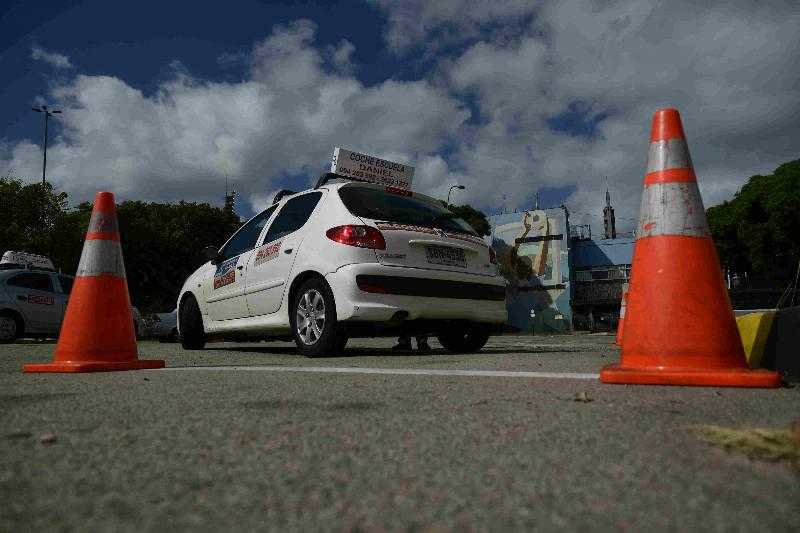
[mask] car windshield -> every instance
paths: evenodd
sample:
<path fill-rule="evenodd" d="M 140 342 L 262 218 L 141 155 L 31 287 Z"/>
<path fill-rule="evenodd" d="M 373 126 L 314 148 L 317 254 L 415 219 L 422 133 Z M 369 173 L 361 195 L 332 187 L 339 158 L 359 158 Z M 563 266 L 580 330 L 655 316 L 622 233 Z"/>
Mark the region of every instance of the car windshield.
<path fill-rule="evenodd" d="M 344 204 L 351 213 L 359 217 L 382 221 L 436 227 L 447 231 L 477 235 L 468 223 L 447 209 L 438 200 L 417 194 L 411 195 L 404 191 L 395 191 L 360 185 L 349 185 L 340 188 L 338 192 Z"/>

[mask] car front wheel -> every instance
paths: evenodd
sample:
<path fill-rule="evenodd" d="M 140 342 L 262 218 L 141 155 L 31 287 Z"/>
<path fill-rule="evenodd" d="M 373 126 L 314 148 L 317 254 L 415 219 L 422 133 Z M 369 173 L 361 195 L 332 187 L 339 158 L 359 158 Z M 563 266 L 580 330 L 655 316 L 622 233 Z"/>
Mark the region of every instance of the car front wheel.
<path fill-rule="evenodd" d="M 291 308 L 291 321 L 296 345 L 301 353 L 308 357 L 317 357 L 334 353 L 343 348 L 343 334 L 339 331 L 333 294 L 325 281 L 319 278 L 315 278 L 305 282 L 296 293 Z"/>
<path fill-rule="evenodd" d="M 205 344 L 205 335 L 200 310 L 196 300 L 193 296 L 189 295 L 181 302 L 181 307 L 179 315 L 182 347 L 189 350 L 200 350 L 204 348 Z"/>

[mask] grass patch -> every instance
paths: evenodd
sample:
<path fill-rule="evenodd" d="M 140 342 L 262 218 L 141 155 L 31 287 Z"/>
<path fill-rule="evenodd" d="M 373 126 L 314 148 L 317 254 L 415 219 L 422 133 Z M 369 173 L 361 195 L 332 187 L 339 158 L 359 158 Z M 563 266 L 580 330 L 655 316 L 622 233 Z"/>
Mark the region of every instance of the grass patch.
<path fill-rule="evenodd" d="M 701 426 L 697 429 L 702 440 L 730 451 L 741 453 L 752 459 L 758 459 L 777 462 L 782 461 L 787 462 L 795 468 L 800 470 L 800 421 L 794 423 L 787 429 L 766 429 L 762 428 L 742 429 L 736 429 L 717 426 Z"/>

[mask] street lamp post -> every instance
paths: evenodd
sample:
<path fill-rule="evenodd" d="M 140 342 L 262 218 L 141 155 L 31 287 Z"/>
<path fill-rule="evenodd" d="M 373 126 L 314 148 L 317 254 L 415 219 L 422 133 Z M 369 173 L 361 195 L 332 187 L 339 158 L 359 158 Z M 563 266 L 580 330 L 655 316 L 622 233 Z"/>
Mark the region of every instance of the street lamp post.
<path fill-rule="evenodd" d="M 451 186 L 448 192 L 447 200 L 447 204 L 450 205 L 450 196 L 453 189 L 465 190 L 465 186 L 461 185 L 453 185 L 455 186 Z"/>
<path fill-rule="evenodd" d="M 46 158 L 48 134 L 48 118 L 56 114 L 60 114 L 62 110 L 50 109 L 45 105 L 38 106 L 32 107 L 32 110 L 44 114 L 44 126 L 43 149 L 43 159 L 42 182 L 43 186 L 46 181 Z"/>

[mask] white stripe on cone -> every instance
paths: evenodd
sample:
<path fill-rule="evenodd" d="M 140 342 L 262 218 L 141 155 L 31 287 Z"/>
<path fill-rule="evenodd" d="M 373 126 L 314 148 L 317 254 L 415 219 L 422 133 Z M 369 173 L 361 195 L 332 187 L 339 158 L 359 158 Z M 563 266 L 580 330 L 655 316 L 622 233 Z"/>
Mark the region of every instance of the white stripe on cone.
<path fill-rule="evenodd" d="M 91 217 L 87 232 L 118 232 L 117 216 L 114 214 L 99 212 L 94 212 Z"/>
<path fill-rule="evenodd" d="M 637 231 L 637 239 L 662 235 L 674 235 L 700 237 L 710 237 L 710 233 L 698 187 L 696 182 L 673 182 L 646 185 L 643 191 L 639 224 Z"/>
<path fill-rule="evenodd" d="M 688 168 L 692 168 L 692 164 L 687 144 L 685 139 L 676 139 L 663 140 L 652 142 L 649 148 L 647 168 L 647 173 L 671 169 Z"/>
<path fill-rule="evenodd" d="M 121 247 L 119 241 L 94 239 L 90 239 L 85 241 L 76 276 L 90 276 L 109 275 L 126 278 Z"/>

